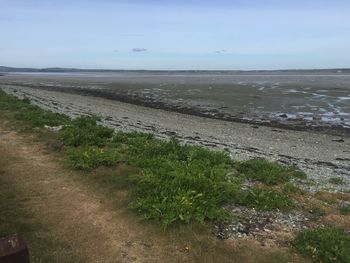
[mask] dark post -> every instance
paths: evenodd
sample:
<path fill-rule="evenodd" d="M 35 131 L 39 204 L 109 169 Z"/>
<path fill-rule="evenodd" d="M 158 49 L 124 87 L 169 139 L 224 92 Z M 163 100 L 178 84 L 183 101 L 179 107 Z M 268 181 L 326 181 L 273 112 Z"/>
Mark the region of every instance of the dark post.
<path fill-rule="evenodd" d="M 0 263 L 29 263 L 29 255 L 28 251 L 27 246 L 24 240 L 20 235 L 16 234 L 3 238 L 0 239 Z"/>

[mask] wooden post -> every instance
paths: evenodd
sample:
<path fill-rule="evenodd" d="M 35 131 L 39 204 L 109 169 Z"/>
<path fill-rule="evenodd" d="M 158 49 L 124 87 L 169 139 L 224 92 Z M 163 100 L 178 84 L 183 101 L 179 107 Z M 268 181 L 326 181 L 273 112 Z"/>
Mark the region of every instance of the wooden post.
<path fill-rule="evenodd" d="M 28 251 L 27 246 L 24 240 L 20 235 L 16 234 L 3 238 L 0 239 L 0 263 L 29 263 L 29 255 Z"/>

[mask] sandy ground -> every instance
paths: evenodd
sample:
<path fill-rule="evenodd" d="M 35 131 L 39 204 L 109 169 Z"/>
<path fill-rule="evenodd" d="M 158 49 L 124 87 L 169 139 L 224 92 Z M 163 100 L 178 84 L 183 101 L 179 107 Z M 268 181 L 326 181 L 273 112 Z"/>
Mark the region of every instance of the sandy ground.
<path fill-rule="evenodd" d="M 296 165 L 307 173 L 310 184 L 303 186 L 312 191 L 324 189 L 335 191 L 348 191 L 350 184 L 350 138 L 303 131 L 296 131 L 210 119 L 139 106 L 106 99 L 65 93 L 61 92 L 40 90 L 32 88 L 9 85 L 0 85 L 5 92 L 21 97 L 27 96 L 35 104 L 43 108 L 73 116 L 84 114 L 101 116 L 104 124 L 112 127 L 118 130 L 150 132 L 161 138 L 166 138 L 170 136 L 175 136 L 185 143 L 197 144 L 212 148 L 227 150 L 234 159 L 241 160 L 256 157 L 262 157 L 272 160 L 276 160 L 283 163 Z M 332 185 L 327 181 L 332 177 L 342 177 L 345 183 L 341 185 Z"/>

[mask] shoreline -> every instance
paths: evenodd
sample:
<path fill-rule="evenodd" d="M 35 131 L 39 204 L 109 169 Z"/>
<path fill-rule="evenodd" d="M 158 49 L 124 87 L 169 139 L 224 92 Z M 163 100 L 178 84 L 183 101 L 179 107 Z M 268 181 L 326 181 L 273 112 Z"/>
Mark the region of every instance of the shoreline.
<path fill-rule="evenodd" d="M 219 149 L 229 152 L 232 158 L 238 160 L 243 160 L 260 157 L 290 165 L 296 165 L 307 173 L 311 183 L 305 187 L 310 191 L 331 190 L 335 192 L 343 192 L 348 191 L 350 184 L 350 139 L 342 137 L 309 131 L 299 131 L 261 126 L 243 123 L 225 121 L 183 114 L 159 109 L 155 109 L 97 97 L 80 95 L 54 91 L 50 91 L 12 85 L 0 86 L 5 92 L 21 98 L 26 97 L 30 99 L 32 103 L 46 109 L 74 117 L 80 115 L 97 115 L 102 117 L 102 123 L 115 129 L 125 131 L 135 131 L 151 133 L 160 138 L 167 138 L 174 136 L 184 143 L 199 145 L 214 149 Z M 340 177 L 344 179 L 345 185 L 332 185 L 328 180 L 333 177 Z"/>
<path fill-rule="evenodd" d="M 42 90 L 67 93 L 87 96 L 91 96 L 140 106 L 172 112 L 175 112 L 183 114 L 206 118 L 253 125 L 270 127 L 280 129 L 285 129 L 295 131 L 302 131 L 346 137 L 350 137 L 350 128 L 346 128 L 340 125 L 330 125 L 302 120 L 292 120 L 284 119 L 290 123 L 285 123 L 276 119 L 266 119 L 262 120 L 246 117 L 239 117 L 222 112 L 218 109 L 204 109 L 187 106 L 184 105 L 180 106 L 173 105 L 160 100 L 157 100 L 140 96 L 117 93 L 104 88 L 100 89 L 76 88 L 72 89 L 69 87 L 59 86 L 61 87 L 39 85 L 35 85 L 16 83 L 10 83 L 2 85 L 10 85 L 26 87 Z"/>

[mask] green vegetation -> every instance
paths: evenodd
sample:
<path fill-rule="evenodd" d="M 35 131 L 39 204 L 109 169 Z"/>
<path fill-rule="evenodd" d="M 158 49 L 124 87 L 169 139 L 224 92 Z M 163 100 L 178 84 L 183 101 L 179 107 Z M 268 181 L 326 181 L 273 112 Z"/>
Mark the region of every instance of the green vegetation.
<path fill-rule="evenodd" d="M 275 162 L 270 162 L 263 159 L 257 158 L 246 161 L 237 163 L 236 168 L 239 173 L 247 178 L 255 180 L 264 183 L 268 185 L 275 185 L 280 183 L 284 183 L 289 182 L 291 178 L 295 177 L 305 179 L 306 177 L 304 173 L 294 167 L 289 167 L 283 166 Z"/>
<path fill-rule="evenodd" d="M 291 183 L 286 183 L 283 187 L 283 193 L 290 195 L 300 195 L 304 194 L 304 191 L 297 186 Z"/>
<path fill-rule="evenodd" d="M 56 143 L 60 142 L 60 148 L 73 168 L 90 171 L 86 174 L 89 181 L 93 181 L 110 193 L 127 189 L 127 202 L 146 219 L 151 219 L 161 223 L 164 228 L 174 224 L 200 222 L 225 219 L 230 215 L 222 208 L 225 203 L 232 203 L 261 210 L 278 210 L 287 212 L 294 208 L 296 202 L 291 198 L 304 192 L 291 182 L 293 178 L 306 179 L 305 174 L 296 168 L 282 165 L 262 159 L 255 159 L 239 162 L 232 161 L 226 153 L 210 150 L 197 146 L 183 145 L 174 138 L 167 141 L 156 139 L 152 134 L 115 132 L 109 128 L 98 125 L 96 117 L 80 117 L 73 120 L 63 115 L 42 110 L 38 107 L 30 104 L 28 99 L 20 100 L 6 94 L 0 90 L 0 110 L 30 128 L 62 125 L 63 127 L 54 138 Z M 14 186 L 8 187 L 9 182 L 2 181 L 0 176 L 0 221 L 6 223 L 0 225 L 0 235 L 6 235 L 15 232 L 22 232 L 31 245 L 35 257 L 46 260 L 52 256 L 50 247 L 60 250 L 66 245 L 54 240 L 49 240 L 49 232 L 42 226 L 30 221 L 31 216 L 14 193 Z M 300 232 L 292 244 L 303 256 L 311 256 L 315 262 L 350 262 L 350 237 L 342 230 L 335 228 L 317 229 Z M 315 205 L 311 208 L 313 215 L 320 216 L 325 214 L 324 209 Z M 350 214 L 350 205 L 344 204 L 339 207 L 340 213 L 346 215 Z M 332 178 L 328 181 L 334 184 L 343 184 L 342 178 Z M 253 181 L 255 186 L 243 188 L 243 184 L 246 180 Z M 68 259 L 76 260 L 73 253 L 65 251 Z M 0 159 L 0 169 L 2 164 Z"/>
<path fill-rule="evenodd" d="M 314 229 L 306 230 L 298 234 L 296 238 L 293 243 L 294 247 L 304 256 L 310 256 L 314 262 L 322 262 L 326 263 L 337 262 L 341 263 L 350 262 L 350 235 L 345 233 L 343 230 L 336 228 L 327 228 L 325 229 L 319 228 Z"/>
<path fill-rule="evenodd" d="M 83 170 L 87 170 L 95 168 L 99 166 L 112 166 L 118 163 L 120 159 L 120 155 L 116 149 L 103 148 L 99 148 L 91 146 L 85 146 L 81 147 L 74 148 L 72 147 L 67 149 L 67 156 L 70 163 L 74 168 Z"/>
<path fill-rule="evenodd" d="M 79 146 L 83 145 L 98 146 L 102 146 L 106 144 L 107 140 L 112 137 L 114 131 L 110 128 L 102 126 L 97 124 L 97 118 L 83 116 L 70 121 L 69 125 L 63 127 L 60 131 L 60 136 L 62 141 L 64 145 L 69 146 Z"/>
<path fill-rule="evenodd" d="M 294 203 L 289 196 L 285 194 L 269 188 L 263 189 L 265 188 L 253 188 L 253 190 L 248 192 L 244 192 L 240 194 L 236 201 L 239 204 L 244 206 L 253 207 L 259 210 L 273 210 L 277 209 L 283 211 L 288 211 L 292 209 L 294 205 Z"/>
<path fill-rule="evenodd" d="M 199 146 L 182 145 L 177 139 L 171 139 L 167 141 L 156 139 L 152 134 L 115 132 L 112 129 L 99 125 L 95 117 L 80 117 L 72 120 L 65 116 L 48 112 L 30 104 L 27 100 L 19 100 L 0 92 L 0 109 L 14 111 L 22 114 L 21 120 L 34 126 L 55 125 L 64 125 L 59 134 L 63 151 L 72 167 L 83 170 L 89 170 L 104 166 L 113 166 L 123 162 L 137 171 L 129 178 L 133 185 L 131 207 L 140 212 L 144 218 L 156 220 L 166 227 L 172 224 L 198 222 L 202 223 L 207 220 L 220 220 L 228 217 L 228 213 L 221 206 L 229 202 L 250 207 L 254 207 L 259 210 L 272 210 L 276 209 L 287 211 L 293 208 L 294 203 L 290 196 L 298 191 L 294 186 L 287 184 L 293 177 L 304 178 L 305 174 L 294 167 L 283 166 L 275 162 L 271 162 L 261 159 L 255 159 L 242 162 L 233 162 L 225 152 L 213 151 Z M 253 180 L 265 184 L 266 188 L 253 187 L 249 190 L 242 190 L 242 183 L 246 180 Z M 285 185 L 283 191 L 275 190 L 272 186 L 279 184 Z"/>
<path fill-rule="evenodd" d="M 329 181 L 330 183 L 336 185 L 340 185 L 344 184 L 344 179 L 340 177 L 332 177 L 334 178 L 330 178 Z"/>
<path fill-rule="evenodd" d="M 31 128 L 49 126 L 56 126 L 68 124 L 70 119 L 64 115 L 43 110 L 37 106 L 30 104 L 30 101 L 27 99 L 20 100 L 12 96 L 8 95 L 0 89 L 0 110 L 7 110 L 15 113 L 14 115 L 15 119 L 25 122 Z"/>
<path fill-rule="evenodd" d="M 339 212 L 344 215 L 349 215 L 350 213 L 350 204 L 341 204 L 339 207 Z"/>
<path fill-rule="evenodd" d="M 135 199 L 132 203 L 132 207 L 141 212 L 145 218 L 158 220 L 165 226 L 178 222 L 190 222 L 192 221 L 203 222 L 207 219 L 218 219 L 228 217 L 224 210 L 220 208 L 220 204 L 232 200 L 236 193 L 240 187 L 238 180 L 229 182 L 227 175 L 232 168 L 232 162 L 227 154 L 220 152 L 211 151 L 201 147 L 185 145 L 181 145 L 175 138 L 168 141 L 163 141 L 156 139 L 151 134 L 133 133 L 128 134 L 120 132 L 113 137 L 113 143 L 126 150 L 129 164 L 139 168 L 142 172 L 142 175 L 135 177 L 134 181 L 136 185 L 135 194 Z"/>

